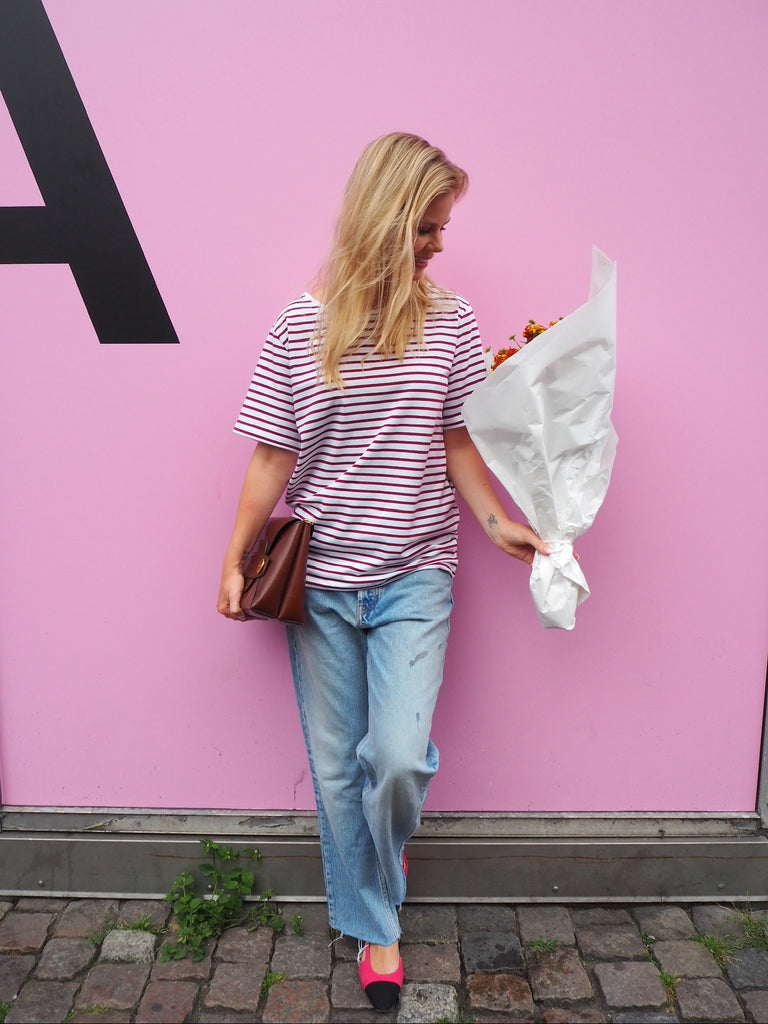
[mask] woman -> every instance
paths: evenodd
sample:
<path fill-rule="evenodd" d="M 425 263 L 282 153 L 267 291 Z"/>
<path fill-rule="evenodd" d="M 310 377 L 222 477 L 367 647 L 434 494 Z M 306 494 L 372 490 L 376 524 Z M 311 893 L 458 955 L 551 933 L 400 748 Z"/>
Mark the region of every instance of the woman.
<path fill-rule="evenodd" d="M 443 250 L 443 234 L 455 202 L 467 188 L 467 174 L 421 138 L 396 132 L 371 143 L 363 152 L 348 183 L 330 258 L 316 286 L 284 309 L 267 338 L 235 429 L 258 442 L 247 472 L 222 572 L 218 611 L 229 618 L 241 619 L 242 563 L 284 491 L 296 515 L 315 523 L 308 564 L 305 625 L 287 627 L 291 664 L 316 797 L 330 924 L 360 941 L 360 980 L 374 1008 L 385 1012 L 395 1006 L 403 980 L 398 912 L 406 893 L 405 843 L 418 827 L 428 784 L 438 767 L 438 752 L 429 737 L 432 717 L 442 677 L 457 557 L 457 490 L 498 548 L 526 562 L 547 549 L 530 527 L 510 521 L 461 419 L 462 403 L 487 372 L 474 314 L 464 299 L 438 288 L 427 275 L 431 259 Z"/>

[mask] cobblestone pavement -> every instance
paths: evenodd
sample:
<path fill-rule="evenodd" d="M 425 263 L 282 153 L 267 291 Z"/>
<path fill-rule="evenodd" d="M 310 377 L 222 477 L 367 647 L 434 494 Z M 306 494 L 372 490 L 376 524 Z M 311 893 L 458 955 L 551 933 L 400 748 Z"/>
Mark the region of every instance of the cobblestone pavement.
<path fill-rule="evenodd" d="M 356 944 L 346 937 L 330 943 L 324 904 L 289 905 L 285 912 L 302 914 L 305 934 L 238 927 L 226 931 L 202 961 L 160 962 L 159 953 L 170 910 L 164 901 L 24 898 L 0 903 L 0 1021 L 81 1024 L 207 1022 L 302 1022 L 503 1022 L 531 1021 L 549 1024 L 768 1021 L 768 950 L 748 945 L 743 916 L 735 908 L 710 904 L 682 907 L 666 904 L 603 907 L 550 905 L 406 905 L 402 911 L 405 982 L 398 1009 L 388 1016 L 372 1012 L 357 982 Z M 727 936 L 729 951 L 721 967 L 712 950 Z M 150 916 L 155 933 L 128 927 Z M 752 918 L 768 922 L 768 909 L 751 907 Z"/>

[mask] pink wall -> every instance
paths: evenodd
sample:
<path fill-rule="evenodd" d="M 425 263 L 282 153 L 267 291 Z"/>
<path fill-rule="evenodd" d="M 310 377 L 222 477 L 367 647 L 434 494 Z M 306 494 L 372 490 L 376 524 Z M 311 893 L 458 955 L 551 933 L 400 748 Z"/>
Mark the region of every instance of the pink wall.
<path fill-rule="evenodd" d="M 287 808 L 313 806 L 280 627 L 226 622 L 213 612 L 219 565 L 250 446 L 229 432 L 264 335 L 278 309 L 302 288 L 325 253 L 343 182 L 364 143 L 393 128 L 425 133 L 471 172 L 471 192 L 456 210 L 436 276 L 473 301 L 487 343 L 497 348 L 529 319 L 565 314 L 586 299 L 593 242 L 619 263 L 619 367 L 614 420 L 621 440 L 607 502 L 579 548 L 592 592 L 570 634 L 541 630 L 530 599 L 525 568 L 501 558 L 465 515 L 448 672 L 434 732 L 444 764 L 429 795 L 430 809 L 530 811 L 752 811 L 755 806 L 767 649 L 766 341 L 762 323 L 767 231 L 764 50 L 768 13 L 765 3 L 659 0 L 639 4 L 445 0 L 440 4 L 208 0 L 45 0 L 45 5 L 176 330 L 180 345 L 100 345 L 67 265 L 0 266 L 2 480 L 0 710 L 0 785 L 8 805 Z M 6 109 L 0 102 L 0 205 L 41 202 Z"/>

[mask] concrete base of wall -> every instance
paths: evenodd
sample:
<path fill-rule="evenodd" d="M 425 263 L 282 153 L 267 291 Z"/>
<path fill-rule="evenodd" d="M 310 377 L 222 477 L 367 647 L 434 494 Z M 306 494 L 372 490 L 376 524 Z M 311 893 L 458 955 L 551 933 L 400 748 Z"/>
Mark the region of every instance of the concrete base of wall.
<path fill-rule="evenodd" d="M 686 902 L 768 900 L 768 838 L 757 815 L 493 815 L 429 814 L 409 846 L 409 900 L 428 902 Z M 0 894 L 8 896 L 39 895 L 138 898 L 164 897 L 179 873 L 206 860 L 199 839 L 208 836 L 240 850 L 256 846 L 264 856 L 257 877 L 258 890 L 271 889 L 279 901 L 323 900 L 324 893 L 315 815 L 286 812 L 227 812 L 5 808 L 0 821 Z"/>

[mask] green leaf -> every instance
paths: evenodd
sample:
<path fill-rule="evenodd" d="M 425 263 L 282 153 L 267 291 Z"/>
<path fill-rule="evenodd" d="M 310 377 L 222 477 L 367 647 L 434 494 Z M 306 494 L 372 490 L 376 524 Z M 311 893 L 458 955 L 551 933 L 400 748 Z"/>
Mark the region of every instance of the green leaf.
<path fill-rule="evenodd" d="M 255 880 L 254 872 L 233 866 L 239 855 L 232 846 L 223 846 L 210 839 L 200 839 L 201 845 L 213 862 L 199 865 L 199 876 L 207 881 L 207 892 L 201 894 L 197 890 L 200 883 L 190 871 L 185 871 L 176 878 L 166 899 L 172 906 L 176 919 L 176 942 L 166 943 L 161 952 L 161 960 L 180 959 L 190 955 L 197 962 L 205 956 L 208 940 L 218 938 L 227 927 L 251 921 L 255 918 L 260 925 L 268 925 L 275 931 L 280 931 L 285 927 L 282 915 L 272 903 L 272 890 L 257 895 L 258 911 L 244 910 L 244 897 L 253 895 Z M 261 854 L 255 847 L 243 851 L 253 862 L 260 862 Z M 227 870 L 223 870 L 225 862 L 231 866 Z M 300 935 L 300 931 L 294 924 L 294 928 Z"/>

